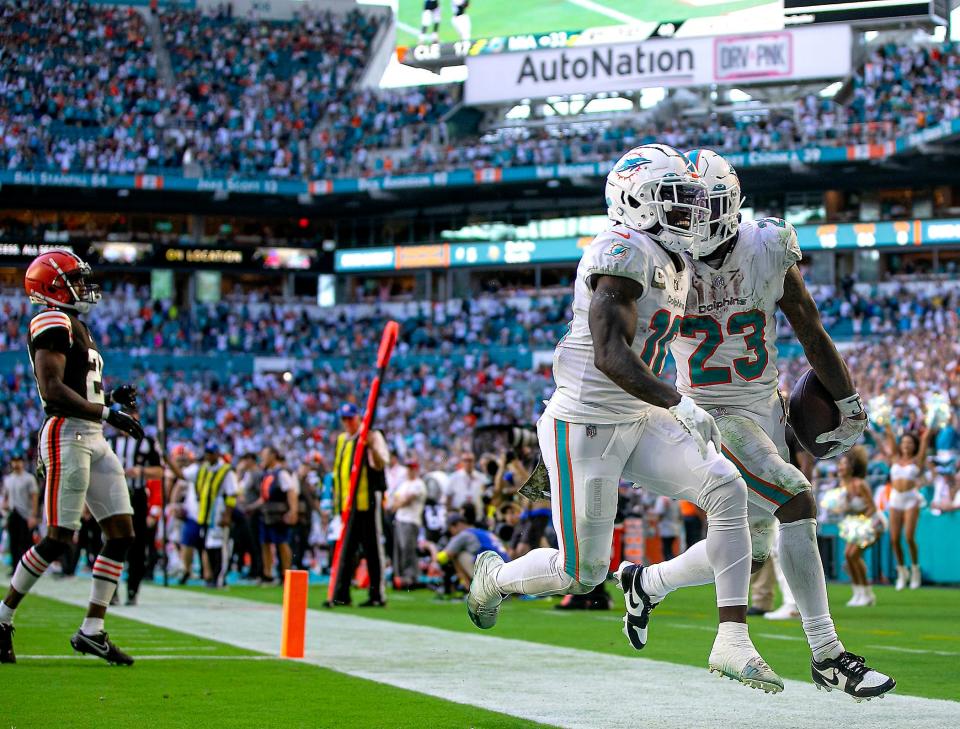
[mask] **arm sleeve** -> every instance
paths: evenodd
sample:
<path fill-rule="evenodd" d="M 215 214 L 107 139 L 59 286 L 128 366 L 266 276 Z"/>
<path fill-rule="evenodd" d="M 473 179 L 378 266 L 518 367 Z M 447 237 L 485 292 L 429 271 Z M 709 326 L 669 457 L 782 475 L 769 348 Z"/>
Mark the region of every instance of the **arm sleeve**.
<path fill-rule="evenodd" d="M 629 278 L 638 282 L 647 290 L 651 273 L 649 256 L 640 248 L 639 239 L 640 234 L 620 226 L 599 235 L 584 254 L 584 270 L 587 276 L 598 275 L 608 275 Z"/>

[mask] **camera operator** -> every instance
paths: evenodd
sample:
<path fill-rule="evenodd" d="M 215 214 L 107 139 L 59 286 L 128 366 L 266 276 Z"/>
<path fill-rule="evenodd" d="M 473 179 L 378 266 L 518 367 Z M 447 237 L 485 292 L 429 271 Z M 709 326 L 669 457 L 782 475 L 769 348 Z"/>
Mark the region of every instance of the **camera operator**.
<path fill-rule="evenodd" d="M 512 557 L 516 558 L 538 547 L 547 546 L 546 535 L 551 523 L 551 505 L 548 499 L 531 501 L 517 492 L 531 474 L 526 462 L 530 459 L 524 457 L 523 445 L 515 451 L 511 450 L 506 452 L 501 459 L 500 466 L 495 478 L 496 492 L 495 504 L 500 505 L 511 502 L 522 508 L 516 534 L 513 540 L 515 547 Z"/>
<path fill-rule="evenodd" d="M 532 502 L 517 492 L 527 480 L 537 460 L 537 439 L 534 431 L 519 427 L 511 427 L 506 430 L 507 446 L 497 463 L 498 468 L 494 476 L 494 491 L 493 506 L 499 510 L 503 505 L 513 503 L 521 509 L 520 518 L 512 539 L 512 557 L 516 558 L 540 546 L 547 546 L 547 533 L 550 527 L 552 511 L 549 498 Z"/>

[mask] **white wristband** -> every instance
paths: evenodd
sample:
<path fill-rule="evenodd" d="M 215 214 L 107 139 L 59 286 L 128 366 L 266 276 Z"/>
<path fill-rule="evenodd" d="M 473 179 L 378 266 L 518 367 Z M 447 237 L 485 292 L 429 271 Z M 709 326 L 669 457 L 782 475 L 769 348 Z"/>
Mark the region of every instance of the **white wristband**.
<path fill-rule="evenodd" d="M 862 414 L 864 410 L 861 397 L 858 393 L 854 394 L 844 399 L 835 401 L 842 417 L 850 418 Z"/>
<path fill-rule="evenodd" d="M 103 422 L 107 422 L 110 413 L 110 409 L 105 405 L 102 405 L 101 419 Z"/>

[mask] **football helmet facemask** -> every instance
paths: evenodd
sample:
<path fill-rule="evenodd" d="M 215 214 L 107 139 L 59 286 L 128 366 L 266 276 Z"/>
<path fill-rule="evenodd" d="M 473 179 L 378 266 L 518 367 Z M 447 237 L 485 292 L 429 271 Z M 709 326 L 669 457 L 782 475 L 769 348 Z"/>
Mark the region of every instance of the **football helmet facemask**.
<path fill-rule="evenodd" d="M 670 252 L 680 253 L 703 241 L 709 233 L 710 208 L 708 204 L 705 185 L 687 158 L 670 146 L 661 144 L 649 144 L 633 148 L 618 161 L 607 177 L 605 192 L 609 218 L 626 226 L 645 233 Z"/>
<path fill-rule="evenodd" d="M 695 149 L 687 152 L 687 156 L 706 186 L 709 205 L 711 206 L 709 233 L 705 240 L 692 246 L 690 251 L 694 258 L 699 258 L 710 254 L 734 236 L 737 232 L 740 220 L 740 210 L 743 200 L 739 178 L 733 167 L 720 154 L 708 149 Z"/>

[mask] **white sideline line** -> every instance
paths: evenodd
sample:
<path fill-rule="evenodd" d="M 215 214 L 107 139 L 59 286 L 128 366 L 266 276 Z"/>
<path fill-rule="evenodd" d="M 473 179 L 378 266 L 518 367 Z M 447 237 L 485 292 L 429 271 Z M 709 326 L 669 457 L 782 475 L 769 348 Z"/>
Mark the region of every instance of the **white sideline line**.
<path fill-rule="evenodd" d="M 760 726 L 770 729 L 823 726 L 827 717 L 831 724 L 866 729 L 928 729 L 960 726 L 960 703 L 900 695 L 860 705 L 838 692 L 818 693 L 810 682 L 787 680 L 785 693 L 772 697 L 710 676 L 704 668 L 495 637 L 361 617 L 337 611 L 308 611 L 306 662 L 369 680 L 542 723 L 566 727 L 632 729 L 645 722 L 660 729 L 726 729 L 743 726 Z M 113 609 L 112 614 L 267 654 L 275 654 L 280 642 L 280 606 L 190 591 L 144 586 L 139 607 Z M 66 584 L 40 581 L 36 593 L 76 605 L 87 604 L 88 588 L 81 580 Z M 502 621 L 509 621 L 510 604 L 505 606 Z M 616 626 L 610 625 L 611 635 L 620 638 Z M 617 696 L 629 691 L 629 701 Z M 122 629 L 116 632 L 122 646 Z"/>
<path fill-rule="evenodd" d="M 136 655 L 134 661 L 178 661 L 182 660 L 191 661 L 274 661 L 285 660 L 278 657 L 262 655 L 228 656 L 167 655 Z M 40 660 L 77 661 L 100 660 L 95 657 L 68 655 L 47 655 L 35 654 L 33 655 L 18 655 L 17 660 Z"/>
<path fill-rule="evenodd" d="M 643 22 L 639 19 L 622 12 L 616 10 L 602 5 L 591 0 L 566 0 L 585 9 L 608 17 L 620 23 L 631 25 Z"/>

